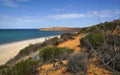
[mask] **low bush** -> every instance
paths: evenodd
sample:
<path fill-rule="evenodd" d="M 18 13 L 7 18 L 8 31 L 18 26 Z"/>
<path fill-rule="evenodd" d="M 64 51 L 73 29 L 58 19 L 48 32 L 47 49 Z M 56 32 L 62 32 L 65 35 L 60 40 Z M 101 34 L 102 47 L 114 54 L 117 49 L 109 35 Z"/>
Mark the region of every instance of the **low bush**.
<path fill-rule="evenodd" d="M 68 71 L 75 74 L 76 73 L 80 75 L 86 75 L 87 71 L 88 63 L 86 56 L 83 52 L 80 52 L 80 53 L 73 55 L 70 56 L 68 60 L 67 67 Z"/>
<path fill-rule="evenodd" d="M 116 25 L 120 25 L 120 22 L 104 22 L 106 23 L 101 23 L 90 27 L 82 28 L 81 29 L 78 33 L 91 33 L 92 32 L 103 33 L 107 34 L 108 32 L 112 32 L 114 28 Z"/>
<path fill-rule="evenodd" d="M 0 65 L 0 70 L 5 69 L 3 68 L 8 68 L 8 66 L 6 65 Z"/>
<path fill-rule="evenodd" d="M 89 45 L 91 45 L 88 39 L 84 37 L 85 38 L 81 38 L 80 41 L 81 45 L 81 49 L 83 47 L 90 48 L 91 46 Z"/>
<path fill-rule="evenodd" d="M 95 46 L 102 44 L 104 42 L 104 38 L 105 39 L 103 34 L 93 33 L 91 33 L 87 36 L 86 37 L 94 47 Z"/>
<path fill-rule="evenodd" d="M 107 44 L 111 45 L 115 44 L 116 46 L 120 46 L 120 35 L 108 35 L 105 37 Z"/>
<path fill-rule="evenodd" d="M 88 28 L 82 28 L 76 33 L 79 34 L 84 33 L 84 31 Z"/>
<path fill-rule="evenodd" d="M 67 48 L 59 48 L 54 46 L 51 47 L 45 47 L 45 48 L 41 49 L 41 51 L 39 53 L 40 58 L 42 58 L 45 63 L 46 61 L 50 61 L 51 59 L 66 59 L 66 57 L 68 57 L 67 55 L 69 55 L 71 53 L 72 50 Z M 66 56 L 65 56 L 66 55 Z"/>
<path fill-rule="evenodd" d="M 118 22 L 106 22 L 101 24 L 100 23 L 99 28 L 106 31 L 107 30 L 108 31 L 112 31 L 114 29 L 115 25 L 120 25 L 120 23 Z"/>
<path fill-rule="evenodd" d="M 53 37 L 55 38 L 51 38 L 49 39 L 44 41 L 41 45 L 43 47 L 51 45 L 56 46 L 60 43 L 60 41 L 58 37 Z"/>
<path fill-rule="evenodd" d="M 32 75 L 32 72 L 36 70 L 36 66 L 37 67 L 39 62 L 38 61 L 34 61 L 31 59 L 27 59 L 29 60 L 24 60 L 20 62 L 19 62 L 12 67 L 7 68 L 2 71 L 2 75 Z"/>
<path fill-rule="evenodd" d="M 63 39 L 61 40 L 66 41 L 70 39 L 75 39 L 73 38 L 77 35 L 74 33 L 65 33 L 61 35 L 60 39 Z"/>

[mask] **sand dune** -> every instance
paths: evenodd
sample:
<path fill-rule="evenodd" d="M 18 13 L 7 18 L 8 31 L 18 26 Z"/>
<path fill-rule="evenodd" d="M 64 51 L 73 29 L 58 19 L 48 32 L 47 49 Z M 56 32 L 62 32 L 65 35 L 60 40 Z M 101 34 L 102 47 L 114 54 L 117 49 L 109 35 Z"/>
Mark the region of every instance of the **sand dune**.
<path fill-rule="evenodd" d="M 45 37 L 41 38 L 39 38 L 27 40 L 21 41 L 16 42 L 7 44 L 0 45 L 0 65 L 3 64 L 5 64 L 8 60 L 12 58 L 18 54 L 20 50 L 24 48 L 30 44 L 35 44 L 36 43 L 43 42 L 45 39 Z M 58 36 L 58 35 L 54 36 L 50 36 L 49 38 L 55 37 Z"/>

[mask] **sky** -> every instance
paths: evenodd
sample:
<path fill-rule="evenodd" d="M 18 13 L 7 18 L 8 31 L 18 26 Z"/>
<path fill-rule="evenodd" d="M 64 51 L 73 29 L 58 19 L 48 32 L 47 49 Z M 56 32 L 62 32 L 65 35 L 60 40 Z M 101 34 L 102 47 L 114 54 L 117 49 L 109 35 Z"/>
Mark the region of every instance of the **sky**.
<path fill-rule="evenodd" d="M 112 21 L 112 20 L 120 18 L 120 0 L 0 0 L 0 29 L 34 29 L 39 28 L 56 27 L 86 27 L 90 26 L 107 21 Z"/>

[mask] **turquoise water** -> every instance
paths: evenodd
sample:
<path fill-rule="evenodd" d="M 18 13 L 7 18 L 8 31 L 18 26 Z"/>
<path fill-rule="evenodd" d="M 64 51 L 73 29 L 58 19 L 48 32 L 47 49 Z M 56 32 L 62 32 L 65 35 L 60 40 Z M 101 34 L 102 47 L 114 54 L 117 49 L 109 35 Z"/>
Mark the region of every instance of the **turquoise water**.
<path fill-rule="evenodd" d="M 36 38 L 45 37 L 57 35 L 59 35 L 65 32 L 66 31 L 41 31 L 37 29 L 0 29 L 0 45 L 3 44 L 14 42 L 23 40 Z"/>

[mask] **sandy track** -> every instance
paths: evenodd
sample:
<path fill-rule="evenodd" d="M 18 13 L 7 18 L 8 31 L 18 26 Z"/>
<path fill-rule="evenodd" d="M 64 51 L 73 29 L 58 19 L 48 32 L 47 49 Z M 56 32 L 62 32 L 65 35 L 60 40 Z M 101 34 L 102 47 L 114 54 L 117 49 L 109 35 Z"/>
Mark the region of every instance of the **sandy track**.
<path fill-rule="evenodd" d="M 74 52 L 76 52 L 80 51 L 80 47 L 77 46 L 80 46 L 80 40 L 83 36 L 83 34 L 80 34 L 82 35 L 78 35 L 77 38 L 76 36 L 74 40 L 69 40 L 62 43 L 57 46 L 60 47 L 66 47 L 70 48 L 74 50 Z"/>

